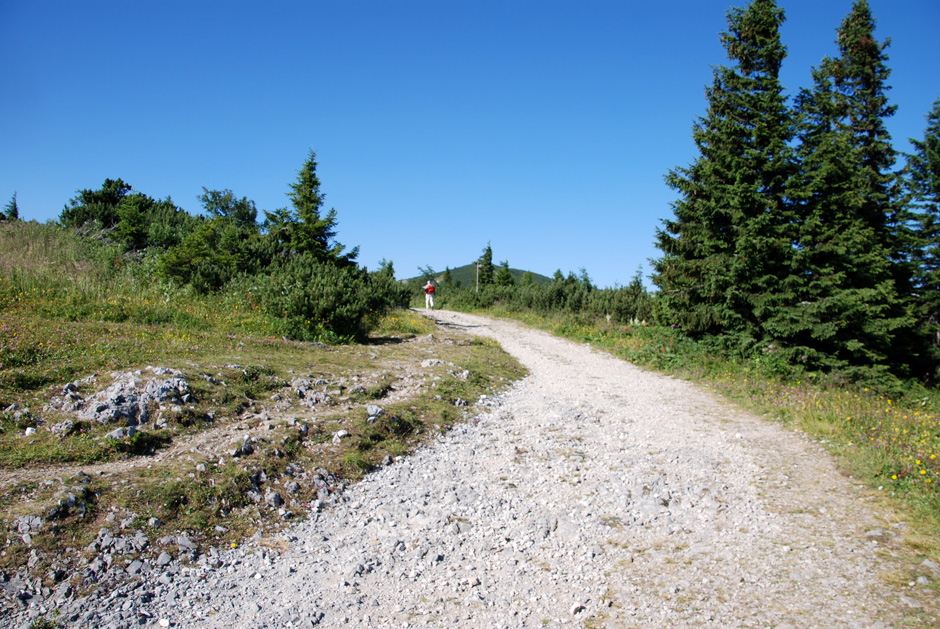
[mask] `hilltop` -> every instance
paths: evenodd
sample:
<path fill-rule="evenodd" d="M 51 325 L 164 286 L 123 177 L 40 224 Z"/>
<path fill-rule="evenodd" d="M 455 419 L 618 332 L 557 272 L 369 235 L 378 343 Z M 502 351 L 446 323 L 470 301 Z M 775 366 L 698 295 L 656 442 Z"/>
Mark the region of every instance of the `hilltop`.
<path fill-rule="evenodd" d="M 472 263 L 459 267 L 450 269 L 452 281 L 461 285 L 469 287 L 474 285 L 476 281 L 476 263 Z M 534 272 L 523 270 L 510 268 L 510 272 L 517 283 L 522 283 L 523 276 L 527 273 L 531 274 L 532 282 L 536 284 L 551 284 L 552 278 Z M 400 280 L 404 283 L 409 283 L 417 281 L 423 281 L 424 276 L 416 276 Z M 444 270 L 435 274 L 434 278 L 437 282 L 441 282 L 445 272 Z"/>

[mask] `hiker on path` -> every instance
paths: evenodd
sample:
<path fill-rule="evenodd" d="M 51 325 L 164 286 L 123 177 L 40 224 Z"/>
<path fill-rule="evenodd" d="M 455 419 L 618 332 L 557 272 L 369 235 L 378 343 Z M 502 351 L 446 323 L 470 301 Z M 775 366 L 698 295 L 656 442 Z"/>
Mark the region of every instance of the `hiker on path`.
<path fill-rule="evenodd" d="M 434 295 L 435 289 L 430 280 L 428 280 L 424 288 L 426 305 L 426 309 L 433 309 L 434 305 Z"/>

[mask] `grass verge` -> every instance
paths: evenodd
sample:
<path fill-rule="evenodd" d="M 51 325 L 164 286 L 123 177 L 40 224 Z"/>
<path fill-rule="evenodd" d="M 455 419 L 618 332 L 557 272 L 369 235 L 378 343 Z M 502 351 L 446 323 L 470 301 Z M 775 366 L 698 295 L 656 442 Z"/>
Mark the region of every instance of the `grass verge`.
<path fill-rule="evenodd" d="M 546 317 L 527 312 L 512 312 L 495 309 L 486 314 L 512 318 L 579 342 L 588 343 L 638 365 L 694 381 L 756 413 L 800 429 L 826 447 L 834 455 L 841 469 L 880 493 L 907 524 L 907 545 L 918 553 L 940 564 L 940 393 L 918 386 L 890 395 L 842 381 L 837 377 L 806 373 L 787 377 L 779 375 L 769 360 L 735 361 L 662 327 L 639 325 L 610 325 L 607 321 L 580 317 Z"/>

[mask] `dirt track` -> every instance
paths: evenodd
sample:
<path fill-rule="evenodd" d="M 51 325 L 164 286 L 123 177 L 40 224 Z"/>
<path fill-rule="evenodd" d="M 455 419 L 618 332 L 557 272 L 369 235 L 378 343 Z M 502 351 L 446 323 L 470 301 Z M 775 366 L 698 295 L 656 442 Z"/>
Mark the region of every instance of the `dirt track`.
<path fill-rule="evenodd" d="M 380 627 L 449 626 L 465 627 L 620 626 L 850 627 L 935 626 L 935 601 L 923 587 L 891 582 L 897 565 L 887 557 L 903 533 L 903 525 L 886 519 L 875 498 L 836 470 L 827 452 L 800 434 L 743 412 L 688 383 L 644 371 L 586 347 L 511 323 L 435 310 L 437 323 L 496 339 L 530 370 L 530 375 L 495 402 L 478 406 L 479 416 L 432 445 L 377 472 L 349 490 L 338 505 L 287 531 L 274 546 L 253 544 L 223 554 L 211 565 L 184 570 L 170 577 L 153 570 L 130 595 L 145 612 L 180 626 L 240 627 L 333 626 Z M 127 616 L 108 598 L 81 616 L 105 626 L 123 627 Z"/>

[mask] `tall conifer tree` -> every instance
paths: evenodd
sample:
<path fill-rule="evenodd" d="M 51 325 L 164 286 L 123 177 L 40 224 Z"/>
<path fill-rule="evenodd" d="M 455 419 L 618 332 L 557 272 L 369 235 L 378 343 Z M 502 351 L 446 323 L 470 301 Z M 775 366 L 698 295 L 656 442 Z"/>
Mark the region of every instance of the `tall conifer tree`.
<path fill-rule="evenodd" d="M 501 262 L 494 276 L 494 284 L 501 286 L 514 286 L 516 283 L 515 279 L 511 272 L 508 260 L 506 260 Z"/>
<path fill-rule="evenodd" d="M 479 287 L 494 283 L 495 274 L 495 270 L 493 262 L 493 254 L 489 242 L 477 262 L 478 266 L 478 279 Z"/>
<path fill-rule="evenodd" d="M 773 332 L 810 366 L 851 370 L 859 366 L 882 368 L 909 351 L 913 322 L 906 308 L 905 266 L 897 258 L 902 246 L 896 177 L 891 169 L 896 159 L 884 121 L 896 111 L 886 98 L 888 69 L 883 45 L 874 39 L 874 22 L 866 0 L 857 0 L 838 30 L 839 57 L 825 59 L 813 72 L 813 90 L 802 90 L 795 101 L 797 106 L 800 171 L 789 187 L 797 209 L 799 232 L 793 264 L 799 279 L 796 300 L 770 324 Z"/>
<path fill-rule="evenodd" d="M 4 212 L 0 213 L 0 220 L 5 220 L 3 219 L 14 221 L 19 219 L 19 207 L 17 201 L 17 194 L 15 190 L 10 200 L 6 205 Z"/>
<path fill-rule="evenodd" d="M 290 190 L 287 194 L 293 207 L 293 212 L 283 208 L 272 212 L 266 212 L 265 227 L 273 239 L 282 247 L 297 254 L 308 254 L 318 261 L 333 263 L 343 266 L 354 265 L 358 254 L 358 246 L 347 252 L 344 246 L 336 241 L 337 214 L 334 208 L 322 213 L 325 197 L 320 188 L 321 184 L 316 172 L 317 166 L 315 150 L 310 150 L 307 159 L 298 173 L 296 182 L 289 184 Z"/>
<path fill-rule="evenodd" d="M 940 99 L 937 99 L 927 117 L 927 127 L 922 140 L 909 139 L 915 152 L 908 156 L 904 173 L 909 205 L 915 222 L 918 241 L 913 257 L 914 278 L 917 312 L 922 322 L 926 323 L 935 346 L 940 346 Z"/>
<path fill-rule="evenodd" d="M 673 206 L 675 216 L 657 230 L 657 245 L 665 255 L 654 263 L 654 281 L 659 287 L 664 320 L 692 334 L 720 334 L 749 343 L 764 336 L 763 325 L 786 298 L 793 238 L 784 191 L 794 165 L 788 144 L 793 134 L 791 117 L 778 75 L 786 52 L 778 34 L 785 15 L 773 0 L 753 0 L 746 8 L 733 8 L 728 14 L 729 29 L 720 37 L 734 66 L 715 68 L 713 84 L 707 89 L 708 111 L 696 123 L 692 134 L 700 155 L 689 167 L 675 169 L 666 175 L 667 184 L 679 193 L 680 198 Z"/>

